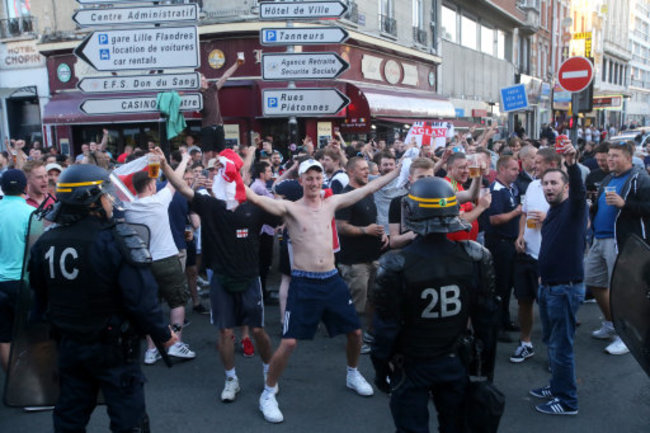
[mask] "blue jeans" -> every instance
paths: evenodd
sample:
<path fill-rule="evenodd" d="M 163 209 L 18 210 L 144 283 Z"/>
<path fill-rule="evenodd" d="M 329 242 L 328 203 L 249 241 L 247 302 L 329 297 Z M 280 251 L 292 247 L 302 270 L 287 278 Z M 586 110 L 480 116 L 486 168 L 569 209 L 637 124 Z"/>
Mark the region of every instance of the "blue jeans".
<path fill-rule="evenodd" d="M 538 299 L 540 314 L 543 330 L 543 341 L 547 346 L 552 375 L 550 382 L 551 391 L 553 395 L 561 400 L 570 409 L 578 410 L 577 389 L 575 371 L 574 348 L 573 348 L 576 323 L 576 313 L 584 297 L 585 289 L 584 283 L 557 285 L 552 286 L 540 285 Z"/>

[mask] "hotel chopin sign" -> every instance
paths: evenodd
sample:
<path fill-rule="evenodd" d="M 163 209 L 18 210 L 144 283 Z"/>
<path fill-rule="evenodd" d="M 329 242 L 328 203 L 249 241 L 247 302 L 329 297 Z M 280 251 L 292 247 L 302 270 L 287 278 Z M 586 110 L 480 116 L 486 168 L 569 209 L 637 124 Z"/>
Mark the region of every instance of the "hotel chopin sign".
<path fill-rule="evenodd" d="M 44 67 L 45 65 L 45 57 L 41 55 L 36 47 L 36 41 L 30 41 L 28 42 L 17 42 L 0 44 L 0 69 L 22 69 Z"/>

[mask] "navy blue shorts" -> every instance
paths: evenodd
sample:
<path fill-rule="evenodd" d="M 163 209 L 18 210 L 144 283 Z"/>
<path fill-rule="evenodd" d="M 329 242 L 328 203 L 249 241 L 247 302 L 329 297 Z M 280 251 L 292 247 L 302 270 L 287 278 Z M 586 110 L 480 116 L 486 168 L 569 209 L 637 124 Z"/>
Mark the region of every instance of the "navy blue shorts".
<path fill-rule="evenodd" d="M 211 279 L 210 299 L 211 305 L 211 322 L 218 330 L 229 329 L 240 326 L 247 325 L 253 328 L 262 328 L 264 325 L 264 312 L 262 300 L 262 292 L 260 279 L 256 278 L 252 279 L 249 288 L 241 292 L 232 293 L 228 291 L 220 284 L 216 272 Z"/>
<path fill-rule="evenodd" d="M 20 280 L 16 281 L 8 281 L 0 282 L 0 343 L 7 343 L 12 341 L 13 328 L 15 316 L 15 311 L 17 295 L 20 288 L 21 282 Z"/>
<path fill-rule="evenodd" d="M 340 334 L 346 334 L 360 329 L 360 322 L 347 286 L 336 270 L 324 273 L 317 273 L 293 270 L 291 282 L 288 291 L 288 297 L 284 320 L 283 338 L 308 339 L 313 339 L 319 323 L 323 321 L 331 337 Z"/>

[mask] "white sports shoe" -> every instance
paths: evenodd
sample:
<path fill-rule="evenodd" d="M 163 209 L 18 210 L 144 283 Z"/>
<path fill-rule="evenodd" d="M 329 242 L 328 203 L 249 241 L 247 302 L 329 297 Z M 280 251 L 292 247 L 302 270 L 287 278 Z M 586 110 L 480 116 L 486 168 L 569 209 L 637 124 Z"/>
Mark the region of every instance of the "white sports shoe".
<path fill-rule="evenodd" d="M 180 358 L 187 359 L 192 359 L 196 356 L 195 352 L 190 350 L 188 344 L 180 342 L 175 342 L 168 350 L 168 355 Z"/>
<path fill-rule="evenodd" d="M 145 351 L 144 362 L 147 365 L 151 365 L 155 364 L 158 360 L 162 359 L 162 357 L 159 352 L 156 348 L 152 348 L 154 349 L 148 349 Z"/>
<path fill-rule="evenodd" d="M 629 353 L 629 350 L 625 344 L 618 335 L 616 336 L 612 343 L 609 344 L 605 349 L 606 352 L 613 355 L 621 355 Z"/>
<path fill-rule="evenodd" d="M 279 408 L 277 401 L 274 394 L 263 392 L 259 400 L 259 408 L 263 415 L 266 421 L 272 423 L 280 423 L 284 421 L 283 415 Z"/>
<path fill-rule="evenodd" d="M 592 332 L 592 336 L 593 338 L 605 340 L 614 337 L 616 334 L 615 330 L 611 322 L 603 322 L 600 328 Z"/>
<path fill-rule="evenodd" d="M 371 396 L 375 393 L 372 387 L 358 371 L 348 372 L 347 376 L 346 385 L 349 388 L 353 390 L 362 396 Z"/>
<path fill-rule="evenodd" d="M 224 402 L 231 402 L 235 400 L 237 394 L 240 390 L 239 381 L 238 383 L 238 378 L 228 377 L 225 382 L 224 388 L 221 394 L 221 400 Z"/>

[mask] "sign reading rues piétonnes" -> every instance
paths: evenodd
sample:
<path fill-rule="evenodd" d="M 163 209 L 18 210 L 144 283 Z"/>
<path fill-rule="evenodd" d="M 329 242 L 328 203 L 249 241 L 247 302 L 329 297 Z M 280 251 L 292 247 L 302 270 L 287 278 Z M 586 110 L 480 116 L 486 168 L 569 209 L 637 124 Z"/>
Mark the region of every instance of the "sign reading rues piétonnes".
<path fill-rule="evenodd" d="M 350 101 L 348 97 L 337 89 L 298 88 L 296 89 L 267 89 L 263 90 L 263 112 L 264 116 L 272 116 L 285 117 L 289 116 L 304 117 L 308 117 L 320 115 L 333 115 L 337 113 L 347 106 Z"/>

